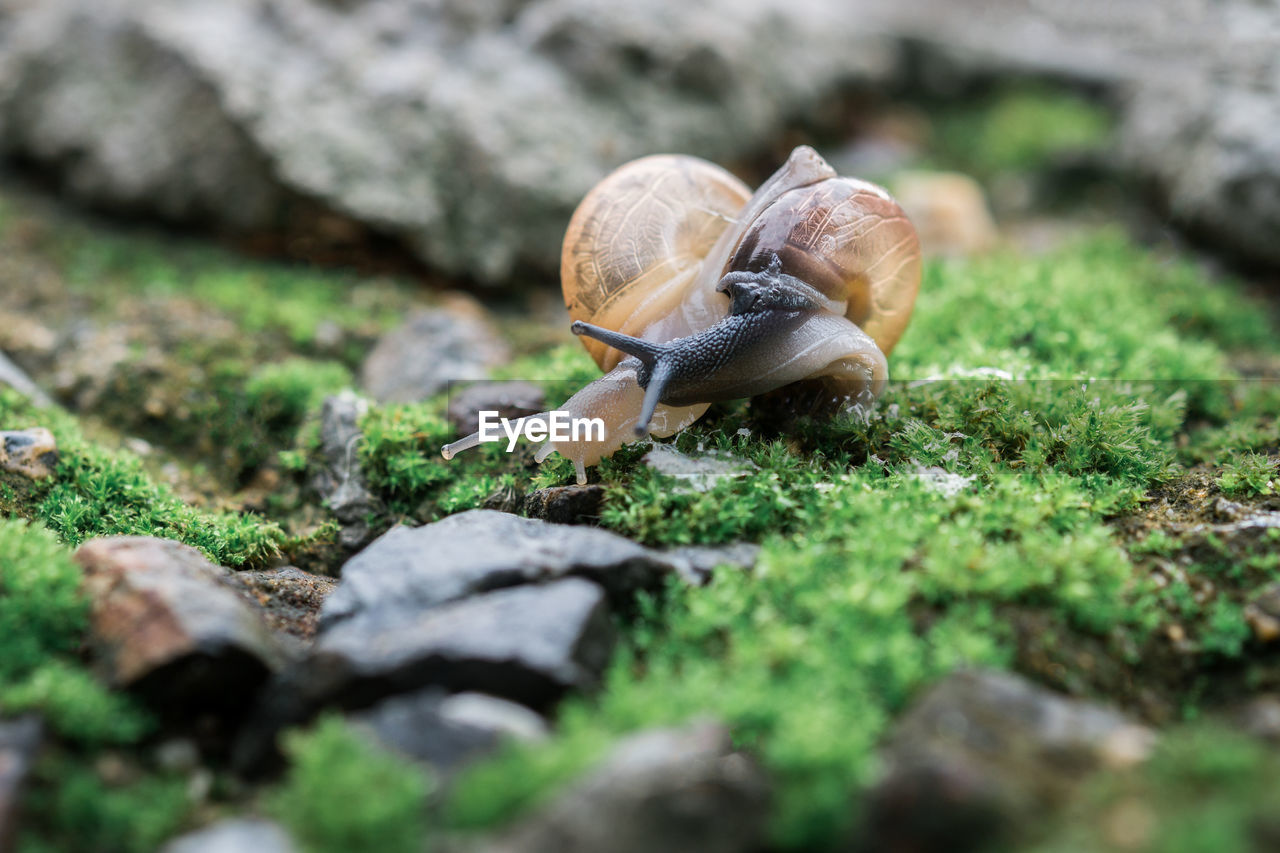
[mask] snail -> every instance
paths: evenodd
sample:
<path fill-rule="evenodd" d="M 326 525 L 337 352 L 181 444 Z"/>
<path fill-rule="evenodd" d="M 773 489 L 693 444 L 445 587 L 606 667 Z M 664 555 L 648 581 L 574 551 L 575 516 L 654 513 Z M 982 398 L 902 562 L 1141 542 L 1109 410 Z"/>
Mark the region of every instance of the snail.
<path fill-rule="evenodd" d="M 758 395 L 803 379 L 822 379 L 837 398 L 856 404 L 878 397 L 887 379 L 886 358 L 907 326 L 920 281 L 920 249 L 914 226 L 884 189 L 862 180 L 839 176 L 815 150 L 801 145 L 754 194 L 732 174 L 706 161 L 686 155 L 654 155 L 622 165 L 591 190 L 572 216 L 562 248 L 561 281 L 572 328 L 605 374 L 571 397 L 560 409 L 575 418 L 600 418 L 605 426 L 603 440 L 546 441 L 534 455 L 539 463 L 555 451 L 573 461 L 579 483 L 586 483 L 586 469 L 640 436 L 669 437 L 697 420 L 712 402 Z M 480 432 L 441 448 L 445 459 L 480 443 Z M 538 424 L 547 433 L 551 411 L 522 418 L 522 425 Z"/>

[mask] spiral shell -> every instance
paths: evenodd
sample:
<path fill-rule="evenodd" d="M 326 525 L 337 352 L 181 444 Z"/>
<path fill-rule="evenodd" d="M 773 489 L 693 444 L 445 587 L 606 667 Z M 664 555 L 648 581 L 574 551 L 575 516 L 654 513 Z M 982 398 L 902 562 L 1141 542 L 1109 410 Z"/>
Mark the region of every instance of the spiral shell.
<path fill-rule="evenodd" d="M 571 221 L 562 247 L 561 284 L 570 317 L 652 341 L 666 341 L 702 330 L 723 317 L 726 305 L 714 288 L 725 272 L 765 269 L 776 254 L 784 271 L 814 286 L 888 353 L 906 328 L 919 285 L 920 257 L 917 234 L 901 209 L 882 188 L 864 181 L 839 176 L 811 147 L 800 146 L 776 174 L 752 195 L 744 184 L 722 168 L 694 157 L 673 154 L 648 157 L 623 165 L 598 184 L 580 204 Z M 610 370 L 623 356 L 616 350 L 584 336 L 583 343 L 603 370 Z"/>

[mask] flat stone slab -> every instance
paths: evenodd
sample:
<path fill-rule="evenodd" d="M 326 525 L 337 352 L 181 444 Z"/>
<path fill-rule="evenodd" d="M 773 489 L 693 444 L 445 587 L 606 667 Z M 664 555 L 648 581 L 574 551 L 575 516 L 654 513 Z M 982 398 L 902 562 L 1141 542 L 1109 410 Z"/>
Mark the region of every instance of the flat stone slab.
<path fill-rule="evenodd" d="M 359 614 L 375 611 L 418 611 L 483 592 L 518 585 L 544 582 L 568 576 L 582 576 L 600 584 L 616 599 L 625 599 L 641 589 L 658 587 L 666 575 L 681 568 L 667 556 L 608 531 L 581 526 L 559 525 L 489 510 L 471 510 L 416 528 L 400 527 L 390 530 L 344 565 L 341 583 L 325 603 L 320 617 L 322 629 Z"/>
<path fill-rule="evenodd" d="M 472 690 L 514 700 L 538 709 L 549 707 L 567 691 L 594 686 L 607 663 L 615 639 L 603 591 L 598 585 L 575 577 L 544 584 L 496 591 L 432 608 L 404 609 L 395 614 L 386 607 L 323 627 L 296 684 L 349 705 L 366 704 L 384 696 L 433 685 L 452 690 Z"/>

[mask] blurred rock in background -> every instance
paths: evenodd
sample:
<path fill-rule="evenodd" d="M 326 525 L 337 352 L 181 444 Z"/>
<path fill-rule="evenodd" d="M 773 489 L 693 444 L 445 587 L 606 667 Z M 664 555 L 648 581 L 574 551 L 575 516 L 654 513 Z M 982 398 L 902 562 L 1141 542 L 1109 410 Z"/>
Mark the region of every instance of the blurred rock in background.
<path fill-rule="evenodd" d="M 430 265 L 445 272 L 494 282 L 521 268 L 553 272 L 563 225 L 576 202 L 609 169 L 640 154 L 679 150 L 727 164 L 768 151 L 784 132 L 852 88 L 884 90 L 908 84 L 940 93 L 978 78 L 1012 71 L 1064 79 L 1108 90 L 1122 106 L 1120 158 L 1152 184 L 1175 219 L 1249 259 L 1280 265 L 1280 76 L 1280 16 L 1270 4 L 1192 0 L 1155 4 L 1134 0 L 1049 5 L 1022 0 L 987 0 L 961 4 L 932 0 L 719 0 L 698 4 L 669 0 L 607 5 L 579 0 L 373 0 L 357 3 L 286 0 L 0 0 L 0 152 L 38 165 L 74 195 L 93 204 L 240 229 L 274 228 L 319 212 L 395 237 Z"/>
<path fill-rule="evenodd" d="M 399 237 L 427 262 L 446 271 L 497 280 L 524 263 L 554 269 L 567 214 L 610 167 L 659 149 L 687 151 L 723 161 L 750 152 L 847 80 L 887 77 L 894 56 L 858 32 L 853 17 L 809 0 L 726 0 L 694 5 L 675 0 L 613 5 L 574 0 L 320 3 L 309 0 L 109 0 L 101 2 L 54 1 L 6 8 L 0 58 L 0 148 L 51 169 L 71 193 L 95 203 L 247 228 L 275 226 L 299 206 L 318 204 Z"/>

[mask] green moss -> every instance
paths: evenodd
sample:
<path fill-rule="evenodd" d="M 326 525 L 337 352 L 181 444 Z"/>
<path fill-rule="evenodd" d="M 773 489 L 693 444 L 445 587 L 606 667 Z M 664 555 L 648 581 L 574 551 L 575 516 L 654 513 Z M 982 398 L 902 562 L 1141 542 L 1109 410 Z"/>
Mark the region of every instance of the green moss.
<path fill-rule="evenodd" d="M 107 692 L 81 668 L 73 656 L 82 642 L 87 625 L 87 603 L 79 590 L 80 572 L 67 550 L 50 531 L 37 524 L 0 517 L 0 709 L 8 713 L 39 711 L 61 737 L 85 744 L 125 743 L 137 740 L 150 727 L 150 719 L 127 698 Z"/>
<path fill-rule="evenodd" d="M 1069 815 L 1055 838 L 1039 849 L 1046 851 L 1088 850 L 1145 853 L 1240 853 L 1273 848 L 1280 839 L 1280 826 L 1276 821 L 1280 800 L 1274 781 L 1280 770 L 1280 759 L 1272 749 L 1246 735 L 1204 724 L 1172 730 L 1163 736 L 1152 759 L 1139 769 L 1098 779 Z"/>
<path fill-rule="evenodd" d="M 0 637 L 4 638 L 4 650 L 0 657 L 0 682 L 23 678 L 52 655 L 70 653 L 78 645 L 86 623 L 86 606 L 79 592 L 80 572 L 64 546 L 46 528 L 0 517 Z"/>
<path fill-rule="evenodd" d="M 85 670 L 68 662 L 54 660 L 44 664 L 24 678 L 4 687 L 0 705 L 9 713 L 37 710 L 62 738 L 91 746 L 134 743 L 152 730 L 155 721 L 126 694 L 109 692 Z"/>
<path fill-rule="evenodd" d="M 440 455 L 440 447 L 457 437 L 444 417 L 440 400 L 425 403 L 389 406 L 373 409 L 361 423 L 364 441 L 360 449 L 362 467 L 370 484 L 394 516 L 408 516 L 423 521 L 479 506 L 487 496 L 513 483 L 513 471 L 520 459 L 506 453 L 496 444 L 487 444 L 446 464 Z"/>
<path fill-rule="evenodd" d="M 200 549 L 215 563 L 231 567 L 261 564 L 278 555 L 284 535 L 277 526 L 250 516 L 201 510 L 184 503 L 167 488 L 150 480 L 137 457 L 125 450 L 108 450 L 86 440 L 74 419 L 61 411 L 35 409 L 16 393 L 0 388 L 0 423 L 17 428 L 40 425 L 53 431 L 61 455 L 53 478 L 36 484 L 24 484 L 24 499 L 4 508 L 9 513 L 41 521 L 72 547 L 91 537 L 114 535 L 144 535 L 175 539 Z"/>
<path fill-rule="evenodd" d="M 1062 155 L 1101 150 L 1108 144 L 1114 121 L 1105 107 L 1081 95 L 1056 89 L 1029 87 L 1011 87 L 994 92 L 976 102 L 967 102 L 960 106 L 942 106 L 932 111 L 935 131 L 934 146 L 944 161 L 983 177 L 989 177 L 1004 172 L 1031 171 Z"/>
<path fill-rule="evenodd" d="M 1262 496 L 1276 494 L 1280 489 L 1280 469 L 1275 460 L 1257 453 L 1245 453 L 1225 461 L 1217 483 L 1224 493 L 1231 495 Z"/>
<path fill-rule="evenodd" d="M 204 243 L 138 230 L 113 231 L 66 219 L 43 231 L 32 249 L 53 263 L 72 289 L 107 305 L 129 295 L 153 300 L 182 296 L 232 318 L 247 334 L 282 335 L 293 347 L 317 347 L 321 331 L 334 328 L 369 337 L 394 325 L 412 299 L 411 284 L 386 278 L 366 279 L 349 272 L 338 272 L 305 265 L 246 260 L 243 256 Z"/>
<path fill-rule="evenodd" d="M 153 721 L 130 697 L 104 689 L 75 658 L 87 625 L 87 604 L 79 589 L 80 573 L 65 546 L 43 526 L 0 517 L 0 716 L 36 712 L 48 727 L 53 744 L 47 748 L 24 798 L 21 845 L 22 850 L 94 849 L 108 851 L 150 851 L 171 832 L 188 808 L 182 783 L 151 777 L 125 789 L 103 785 L 90 768 L 96 749 L 108 744 L 133 744 L 151 729 Z M 58 744 L 75 745 L 72 751 L 61 749 Z"/>
<path fill-rule="evenodd" d="M 425 802 L 430 786 L 423 771 L 385 752 L 348 727 L 339 716 L 323 717 L 310 731 L 294 731 L 285 737 L 285 750 L 292 763 L 286 781 L 269 799 L 269 808 L 309 853 L 344 853 L 355 850 L 377 850 L 392 853 L 421 853 L 425 831 Z"/>
<path fill-rule="evenodd" d="M 341 363 L 294 357 L 263 362 L 234 353 L 243 345 L 230 340 L 187 344 L 183 352 L 157 366 L 153 355 L 145 350 L 134 354 L 129 362 L 119 368 L 97 411 L 113 425 L 170 449 L 181 458 L 206 462 L 219 479 L 234 488 L 240 486 L 259 468 L 272 461 L 279 450 L 291 446 L 306 415 L 318 407 L 324 396 L 354 384 L 349 369 Z"/>
<path fill-rule="evenodd" d="M 107 853 L 150 853 L 179 830 L 190 808 L 185 779 L 170 776 L 144 775 L 129 781 L 108 783 L 90 766 L 65 757 L 55 756 L 42 761 L 37 770 L 35 790 L 27 798 L 18 849 L 24 853 L 42 853 L 46 851 L 91 850 Z"/>

